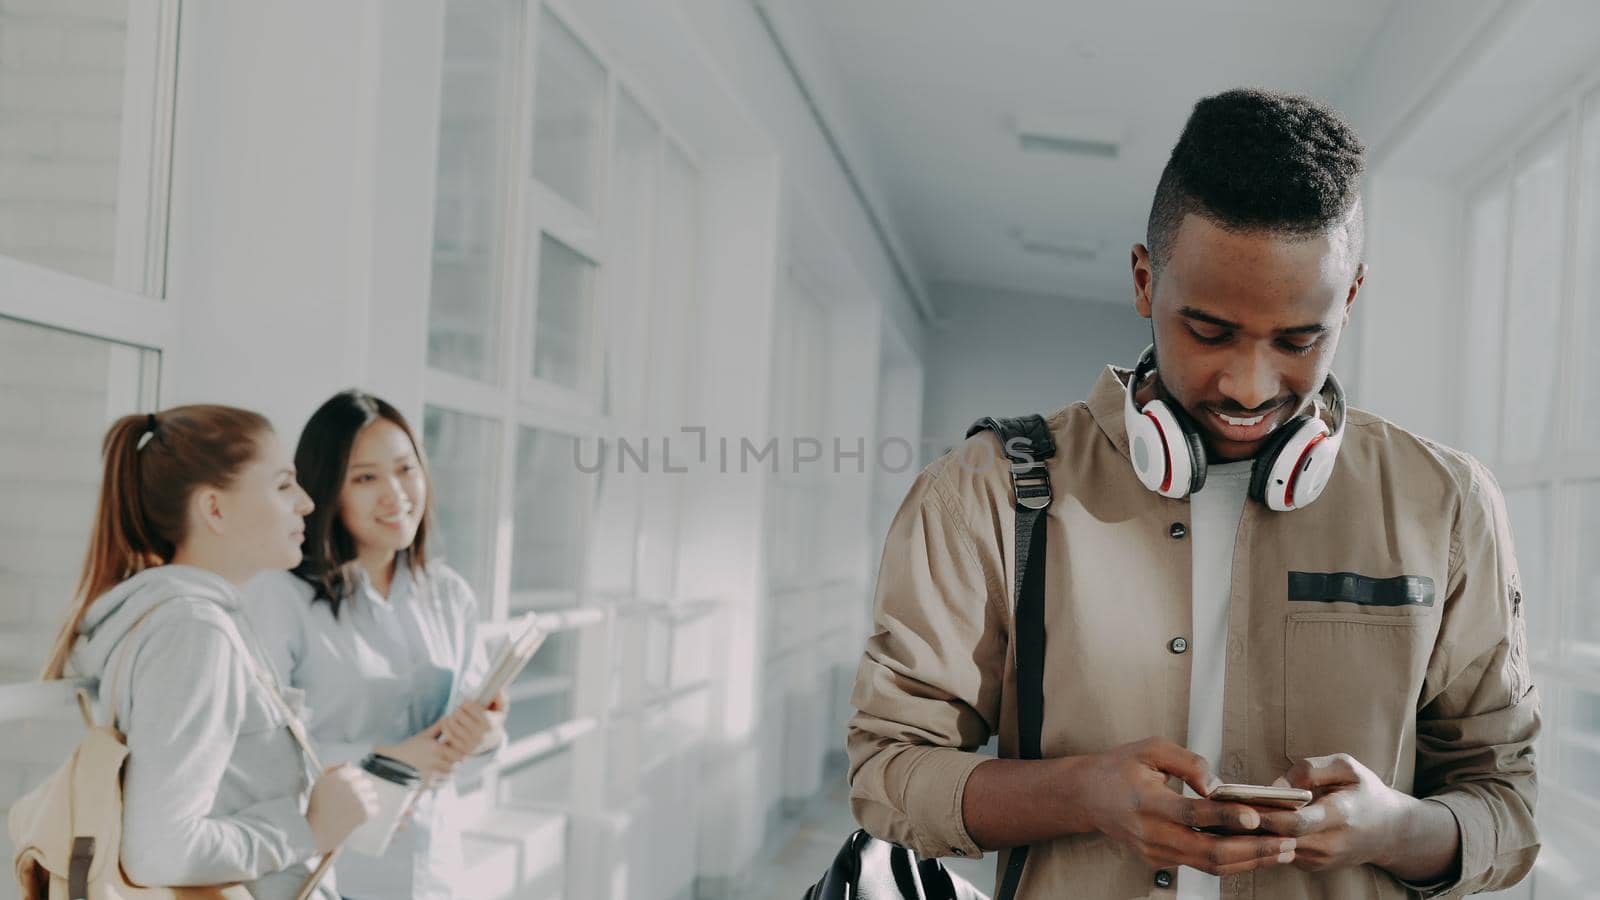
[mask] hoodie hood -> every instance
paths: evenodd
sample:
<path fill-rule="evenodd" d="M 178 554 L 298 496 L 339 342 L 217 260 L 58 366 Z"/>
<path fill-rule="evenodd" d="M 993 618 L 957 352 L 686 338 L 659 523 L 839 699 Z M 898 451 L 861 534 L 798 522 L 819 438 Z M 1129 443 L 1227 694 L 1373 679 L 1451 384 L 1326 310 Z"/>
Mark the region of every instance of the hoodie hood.
<path fill-rule="evenodd" d="M 100 678 L 122 638 L 146 612 L 169 600 L 189 598 L 208 600 L 219 604 L 231 614 L 241 605 L 237 588 L 221 576 L 208 570 L 186 565 L 164 565 L 147 569 L 119 583 L 92 602 L 79 628 L 79 635 L 70 657 L 68 669 L 71 675 Z"/>

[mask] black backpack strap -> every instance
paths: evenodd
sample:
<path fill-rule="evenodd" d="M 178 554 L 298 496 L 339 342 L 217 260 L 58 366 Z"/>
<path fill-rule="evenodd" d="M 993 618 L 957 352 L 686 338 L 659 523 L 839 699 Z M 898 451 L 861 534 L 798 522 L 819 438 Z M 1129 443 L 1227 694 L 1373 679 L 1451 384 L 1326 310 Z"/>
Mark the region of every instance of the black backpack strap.
<path fill-rule="evenodd" d="M 1043 690 L 1045 647 L 1044 606 L 1048 508 L 1053 496 L 1045 462 L 1055 455 L 1056 448 L 1044 419 L 1037 414 L 1018 418 L 983 418 L 968 429 L 968 437 L 986 429 L 996 433 L 1010 463 L 1016 508 L 1015 533 L 1015 585 L 1014 638 L 1016 646 L 1019 754 L 1021 759 L 1040 759 L 1044 700 Z M 1030 848 L 1023 846 L 1010 849 L 1000 890 L 996 900 L 1014 900 Z"/>

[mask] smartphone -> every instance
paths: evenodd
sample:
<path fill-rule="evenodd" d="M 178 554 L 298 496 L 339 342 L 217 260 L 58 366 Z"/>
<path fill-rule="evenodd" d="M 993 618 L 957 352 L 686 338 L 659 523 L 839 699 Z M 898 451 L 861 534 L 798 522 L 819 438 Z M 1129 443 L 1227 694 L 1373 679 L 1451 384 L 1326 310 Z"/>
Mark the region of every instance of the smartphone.
<path fill-rule="evenodd" d="M 1310 791 L 1296 788 L 1237 784 L 1223 784 L 1214 789 L 1206 799 L 1219 802 L 1235 802 L 1253 806 L 1292 810 L 1301 808 L 1312 800 L 1313 796 Z"/>

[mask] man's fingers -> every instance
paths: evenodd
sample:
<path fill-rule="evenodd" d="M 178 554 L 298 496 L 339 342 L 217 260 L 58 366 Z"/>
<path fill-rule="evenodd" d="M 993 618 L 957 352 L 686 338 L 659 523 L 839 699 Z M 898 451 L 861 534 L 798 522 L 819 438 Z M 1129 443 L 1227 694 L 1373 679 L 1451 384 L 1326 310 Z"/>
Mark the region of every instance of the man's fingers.
<path fill-rule="evenodd" d="M 1241 873 L 1268 866 L 1289 864 L 1293 862 L 1296 857 L 1296 851 L 1291 850 L 1274 855 L 1264 856 L 1250 861 L 1221 866 L 1212 874 L 1223 877 Z"/>
<path fill-rule="evenodd" d="M 1174 795 L 1170 815 L 1171 819 L 1190 828 L 1219 828 L 1235 831 L 1253 831 L 1261 825 L 1261 814 L 1251 807 L 1239 804 L 1218 802 Z"/>
<path fill-rule="evenodd" d="M 1205 758 L 1168 740 L 1160 738 L 1151 738 L 1146 740 L 1139 753 L 1139 760 L 1165 774 L 1182 778 L 1197 794 L 1208 796 L 1220 783 L 1209 771 L 1209 765 Z"/>
<path fill-rule="evenodd" d="M 1196 832 L 1180 827 L 1158 827 L 1151 830 L 1147 842 L 1166 855 L 1174 857 L 1186 865 L 1209 872 L 1215 872 L 1221 869 L 1242 867 L 1252 868 L 1264 863 L 1275 863 L 1285 854 L 1292 854 L 1298 844 L 1294 839 L 1274 836 L 1264 837 L 1217 836 Z"/>
<path fill-rule="evenodd" d="M 1310 790 L 1344 784 L 1360 782 L 1359 764 L 1346 754 L 1337 754 L 1329 756 L 1315 757 L 1301 759 L 1282 777 L 1293 787 Z"/>
<path fill-rule="evenodd" d="M 1320 832 L 1332 824 L 1329 805 L 1319 801 L 1296 810 L 1267 812 L 1262 817 L 1262 827 L 1273 834 L 1296 837 Z"/>

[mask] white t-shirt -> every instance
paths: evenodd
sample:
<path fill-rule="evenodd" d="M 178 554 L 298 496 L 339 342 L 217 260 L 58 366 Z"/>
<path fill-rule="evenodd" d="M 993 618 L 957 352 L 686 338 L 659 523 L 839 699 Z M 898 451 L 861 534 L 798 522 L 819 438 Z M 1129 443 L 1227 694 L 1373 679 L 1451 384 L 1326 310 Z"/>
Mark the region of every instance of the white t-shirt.
<path fill-rule="evenodd" d="M 1214 776 L 1219 770 L 1223 738 L 1223 708 L 1228 620 L 1235 541 L 1246 498 L 1251 472 L 1251 460 L 1209 466 L 1204 487 L 1191 497 L 1192 607 L 1192 632 L 1188 639 L 1192 665 L 1187 748 L 1207 759 Z M 1186 867 L 1179 870 L 1177 896 L 1182 900 L 1219 900 L 1220 878 Z"/>

